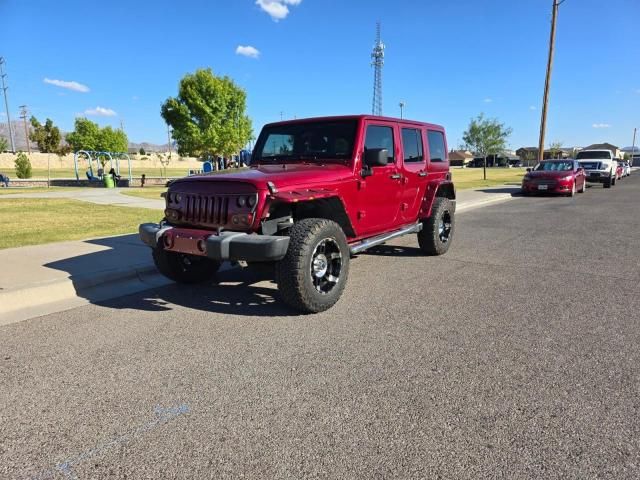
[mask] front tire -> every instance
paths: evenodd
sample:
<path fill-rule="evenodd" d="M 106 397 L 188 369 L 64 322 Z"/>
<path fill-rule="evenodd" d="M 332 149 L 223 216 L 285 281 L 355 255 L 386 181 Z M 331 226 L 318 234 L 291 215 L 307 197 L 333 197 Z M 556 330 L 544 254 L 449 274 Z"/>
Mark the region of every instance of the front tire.
<path fill-rule="evenodd" d="M 420 248 L 425 254 L 434 256 L 446 254 L 453 239 L 455 231 L 455 211 L 454 204 L 447 198 L 437 197 L 434 202 L 431 215 L 429 218 L 423 221 L 423 228 L 418 234 L 418 241 Z"/>
<path fill-rule="evenodd" d="M 177 283 L 192 284 L 205 282 L 212 279 L 218 271 L 220 264 L 206 257 L 185 254 L 167 251 L 161 248 L 156 248 L 151 251 L 155 265 L 164 276 Z"/>
<path fill-rule="evenodd" d="M 338 301 L 345 287 L 349 272 L 350 250 L 342 228 L 334 221 L 317 218 L 310 218 L 297 221 L 290 230 L 290 240 L 286 256 L 276 264 L 276 280 L 281 297 L 284 302 L 295 309 L 305 313 L 316 313 L 327 310 Z"/>

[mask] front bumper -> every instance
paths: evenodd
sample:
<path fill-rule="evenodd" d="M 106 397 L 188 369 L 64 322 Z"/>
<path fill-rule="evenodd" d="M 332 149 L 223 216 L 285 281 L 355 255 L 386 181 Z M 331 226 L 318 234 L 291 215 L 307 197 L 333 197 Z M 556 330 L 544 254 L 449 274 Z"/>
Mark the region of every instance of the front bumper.
<path fill-rule="evenodd" d="M 290 238 L 286 236 L 271 236 L 228 231 L 224 231 L 219 234 L 213 234 L 207 230 L 201 230 L 185 229 L 152 223 L 146 223 L 139 226 L 139 236 L 144 243 L 152 248 L 162 248 L 169 251 L 194 255 L 206 256 L 216 261 L 239 260 L 256 262 L 281 260 L 286 254 Z"/>
<path fill-rule="evenodd" d="M 552 183 L 541 184 L 533 181 L 527 182 L 522 182 L 522 191 L 528 193 L 552 193 L 563 194 L 571 192 L 572 186 L 572 181 L 560 181 Z"/>
<path fill-rule="evenodd" d="M 604 183 L 609 181 L 611 177 L 611 172 L 607 170 L 603 171 L 586 171 L 585 173 L 586 177 L 586 181 L 590 183 Z"/>

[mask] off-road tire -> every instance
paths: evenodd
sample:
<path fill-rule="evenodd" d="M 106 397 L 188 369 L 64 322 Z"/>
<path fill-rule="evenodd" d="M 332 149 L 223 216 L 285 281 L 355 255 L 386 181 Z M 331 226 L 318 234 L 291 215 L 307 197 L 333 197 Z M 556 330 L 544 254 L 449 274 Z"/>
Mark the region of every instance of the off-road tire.
<path fill-rule="evenodd" d="M 337 302 L 345 287 L 348 277 L 349 270 L 350 250 L 344 232 L 338 224 L 330 220 L 317 218 L 307 218 L 294 223 L 290 230 L 290 241 L 286 255 L 281 261 L 277 262 L 275 267 L 276 279 L 281 299 L 288 305 L 304 313 L 315 313 L 327 310 Z M 326 294 L 321 292 L 314 282 L 319 280 L 314 276 L 313 269 L 314 254 L 322 243 L 328 241 L 332 248 L 339 250 L 340 258 L 340 267 L 337 281 Z M 338 263 L 332 263 L 332 269 Z"/>
<path fill-rule="evenodd" d="M 447 252 L 455 234 L 455 210 L 454 205 L 448 198 L 435 198 L 430 217 L 423 221 L 423 228 L 417 235 L 420 248 L 422 252 L 428 255 L 441 255 Z M 446 219 L 448 215 L 450 227 L 446 241 L 443 240 L 440 229 L 441 223 Z"/>
<path fill-rule="evenodd" d="M 156 248 L 152 250 L 152 255 L 156 266 L 162 274 L 174 282 L 186 284 L 193 284 L 205 282 L 212 279 L 218 271 L 221 264 L 206 257 L 191 255 L 167 251 L 161 248 Z"/>

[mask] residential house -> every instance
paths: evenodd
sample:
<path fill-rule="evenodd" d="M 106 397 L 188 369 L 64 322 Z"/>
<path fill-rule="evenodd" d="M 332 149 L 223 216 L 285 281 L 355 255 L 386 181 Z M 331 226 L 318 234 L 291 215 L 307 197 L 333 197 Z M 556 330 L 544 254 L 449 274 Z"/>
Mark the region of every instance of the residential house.
<path fill-rule="evenodd" d="M 586 150 L 608 150 L 612 151 L 615 158 L 622 158 L 622 156 L 620 148 L 614 145 L 604 142 L 606 143 L 594 144 L 590 145 L 584 148 Z"/>
<path fill-rule="evenodd" d="M 472 162 L 474 157 L 472 153 L 468 151 L 464 150 L 453 150 L 449 152 L 449 158 L 450 166 L 455 166 L 462 167 L 467 166 L 471 162 Z"/>

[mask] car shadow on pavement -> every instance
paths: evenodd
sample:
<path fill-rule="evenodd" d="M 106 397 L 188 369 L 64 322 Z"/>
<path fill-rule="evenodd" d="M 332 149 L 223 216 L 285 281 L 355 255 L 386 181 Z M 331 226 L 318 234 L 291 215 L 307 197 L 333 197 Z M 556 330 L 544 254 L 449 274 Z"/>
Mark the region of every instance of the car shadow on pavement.
<path fill-rule="evenodd" d="M 506 187 L 481 189 L 477 189 L 477 191 L 489 194 L 511 194 L 511 196 L 521 196 L 521 186 L 504 186 Z"/>
<path fill-rule="evenodd" d="M 373 247 L 362 253 L 365 255 L 382 256 L 405 257 L 424 257 L 425 254 L 418 247 L 383 244 L 375 247 Z"/>
<path fill-rule="evenodd" d="M 78 296 L 92 303 L 112 308 L 152 311 L 167 311 L 177 305 L 203 311 L 249 316 L 289 316 L 299 314 L 276 299 L 277 291 L 273 282 L 273 271 L 262 268 L 227 268 L 217 274 L 215 282 L 201 285 L 187 285 L 167 284 L 167 280 L 159 276 L 152 262 L 150 249 L 141 242 L 136 234 L 87 240 L 83 243 L 104 248 L 45 264 L 45 267 L 66 272 Z"/>
<path fill-rule="evenodd" d="M 299 315 L 299 313 L 289 308 L 277 298 L 277 291 L 272 275 L 249 268 L 236 267 L 219 273 L 213 283 L 190 285 L 171 284 L 167 286 L 146 291 L 122 299 L 103 302 L 99 302 L 100 305 L 111 308 L 147 311 L 165 311 L 173 309 L 177 306 L 198 311 L 239 316 L 264 317 L 285 317 Z"/>

